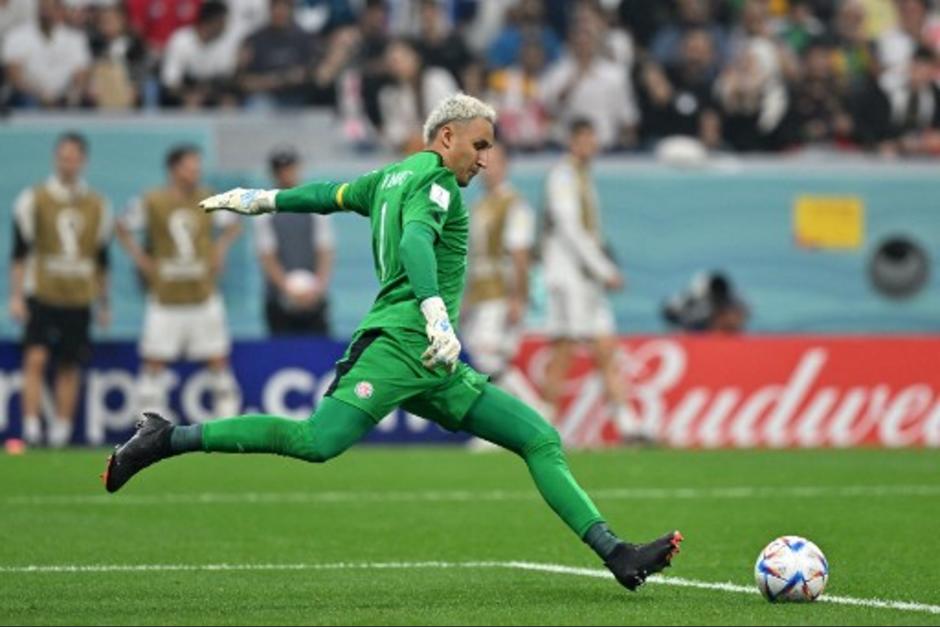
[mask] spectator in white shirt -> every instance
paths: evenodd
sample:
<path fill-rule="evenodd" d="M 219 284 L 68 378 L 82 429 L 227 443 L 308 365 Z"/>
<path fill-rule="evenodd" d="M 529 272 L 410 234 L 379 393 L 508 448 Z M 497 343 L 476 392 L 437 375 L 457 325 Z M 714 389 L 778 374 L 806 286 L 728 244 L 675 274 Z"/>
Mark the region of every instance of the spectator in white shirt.
<path fill-rule="evenodd" d="M 38 4 L 37 20 L 26 22 L 12 29 L 3 40 L 2 57 L 6 75 L 12 89 L 12 102 L 14 106 L 33 107 L 76 106 L 81 104 L 91 59 L 87 39 L 84 33 L 70 28 L 64 24 L 64 8 L 61 0 L 40 0 Z"/>
<path fill-rule="evenodd" d="M 382 135 L 387 145 L 397 150 L 408 152 L 424 143 L 421 138 L 422 121 L 440 100 L 456 92 L 459 86 L 452 74 L 443 68 L 425 67 L 415 49 L 406 40 L 396 40 L 389 45 L 385 53 L 386 67 L 392 82 L 380 89 L 378 96 Z"/>
<path fill-rule="evenodd" d="M 0 44 L 1 46 L 5 35 L 15 27 L 31 20 L 34 16 L 33 4 L 31 0 L 0 0 Z"/>
<path fill-rule="evenodd" d="M 167 106 L 183 106 L 191 108 L 234 104 L 237 100 L 233 80 L 236 68 L 240 35 L 231 29 L 227 30 L 228 10 L 226 4 L 218 0 L 208 0 L 200 7 L 196 22 L 193 26 L 180 28 L 171 37 L 166 47 L 161 73 L 161 83 L 163 88 L 162 101 Z"/>
<path fill-rule="evenodd" d="M 587 118 L 594 127 L 601 149 L 606 150 L 628 147 L 635 141 L 635 128 L 639 119 L 633 87 L 629 80 L 630 68 L 623 67 L 601 56 L 598 50 L 598 33 L 585 22 L 573 26 L 569 44 L 569 52 L 549 69 L 542 82 L 541 89 L 543 102 L 557 120 L 556 139 L 560 144 L 571 121 L 580 118 Z"/>

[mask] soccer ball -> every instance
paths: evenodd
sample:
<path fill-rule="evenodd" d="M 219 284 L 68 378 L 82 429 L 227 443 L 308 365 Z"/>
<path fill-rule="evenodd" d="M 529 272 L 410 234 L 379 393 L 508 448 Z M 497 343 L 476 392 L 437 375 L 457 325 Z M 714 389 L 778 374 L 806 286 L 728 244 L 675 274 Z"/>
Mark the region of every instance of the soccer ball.
<path fill-rule="evenodd" d="M 815 600 L 822 594 L 828 581 L 829 565 L 822 551 L 812 542 L 800 536 L 783 536 L 774 540 L 764 548 L 758 556 L 754 570 L 755 580 L 758 588 L 765 598 L 772 602 L 806 602 Z"/>

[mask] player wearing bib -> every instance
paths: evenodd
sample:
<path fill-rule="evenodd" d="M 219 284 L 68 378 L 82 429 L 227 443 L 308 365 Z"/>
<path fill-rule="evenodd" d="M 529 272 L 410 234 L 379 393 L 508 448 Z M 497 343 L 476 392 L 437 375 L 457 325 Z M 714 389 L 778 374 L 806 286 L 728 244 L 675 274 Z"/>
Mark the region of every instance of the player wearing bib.
<path fill-rule="evenodd" d="M 198 205 L 210 191 L 200 184 L 201 160 L 197 147 L 183 145 L 169 150 L 166 161 L 167 184 L 147 192 L 132 202 L 118 223 L 118 236 L 146 282 L 148 295 L 139 349 L 143 363 L 138 383 L 139 407 L 166 412 L 170 383 L 166 375 L 167 365 L 182 358 L 206 363 L 210 372 L 214 412 L 223 415 L 237 412 L 239 407 L 237 384 L 228 365 L 230 345 L 224 305 L 216 286 L 219 272 L 227 251 L 240 230 L 240 225 L 229 216 L 206 214 Z"/>
<path fill-rule="evenodd" d="M 46 442 L 59 448 L 70 441 L 81 381 L 81 367 L 91 355 L 90 323 L 94 305 L 99 325 L 106 326 L 110 318 L 107 297 L 108 244 L 111 236 L 112 219 L 109 203 L 83 180 L 82 176 L 87 160 L 87 143 L 83 136 L 68 132 L 59 138 L 55 151 L 55 172 L 44 182 L 26 189 L 16 199 L 13 210 L 14 242 L 11 269 L 9 308 L 12 318 L 24 325 L 23 351 L 22 434 L 28 444 L 37 444 L 42 440 L 41 393 L 46 367 L 51 360 L 55 370 L 55 419 L 47 424 Z"/>
<path fill-rule="evenodd" d="M 301 422 L 275 416 L 249 415 L 178 428 L 153 413 L 145 414 L 134 437 L 113 452 L 103 477 L 107 491 L 116 491 L 140 470 L 161 459 L 186 452 L 274 453 L 313 462 L 324 462 L 338 455 L 365 435 L 396 405 L 452 430 L 463 430 L 512 451 L 523 458 L 543 498 L 565 523 L 596 552 L 624 586 L 635 590 L 648 575 L 667 567 L 682 538 L 676 531 L 644 545 L 625 543 L 610 531 L 594 504 L 571 475 L 557 431 L 528 406 L 486 381 L 486 377 L 459 361 L 460 345 L 455 332 L 466 275 L 469 219 L 460 191 L 486 164 L 494 139 L 494 110 L 477 99 L 459 93 L 442 101 L 429 116 L 423 132 L 428 149 L 348 183 L 313 183 L 285 191 L 237 189 L 205 199 L 201 205 L 208 210 L 223 209 L 245 214 L 272 212 L 354 212 L 370 220 L 375 271 L 380 283 L 379 294 L 338 365 L 333 385 L 310 419 Z"/>

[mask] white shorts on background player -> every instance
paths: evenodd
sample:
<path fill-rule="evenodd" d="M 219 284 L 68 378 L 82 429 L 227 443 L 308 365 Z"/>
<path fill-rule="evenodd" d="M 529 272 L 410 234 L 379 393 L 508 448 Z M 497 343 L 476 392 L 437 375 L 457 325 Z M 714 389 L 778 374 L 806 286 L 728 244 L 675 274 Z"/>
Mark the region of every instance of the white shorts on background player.
<path fill-rule="evenodd" d="M 142 357 L 160 361 L 174 361 L 184 357 L 193 361 L 199 361 L 228 356 L 231 346 L 223 300 L 217 292 L 204 302 L 192 305 L 163 305 L 151 298 L 147 305 L 139 350 Z"/>
<path fill-rule="evenodd" d="M 508 325 L 509 301 L 504 299 L 493 299 L 479 302 L 466 312 L 461 319 L 461 337 L 475 367 L 481 372 L 491 375 L 501 372 L 515 355 L 521 338 L 522 325 Z"/>
<path fill-rule="evenodd" d="M 546 334 L 551 338 L 559 338 L 581 340 L 591 340 L 615 334 L 616 328 L 615 318 L 604 288 L 596 283 L 585 281 L 580 283 L 560 284 L 548 285 L 548 308 L 546 326 Z"/>

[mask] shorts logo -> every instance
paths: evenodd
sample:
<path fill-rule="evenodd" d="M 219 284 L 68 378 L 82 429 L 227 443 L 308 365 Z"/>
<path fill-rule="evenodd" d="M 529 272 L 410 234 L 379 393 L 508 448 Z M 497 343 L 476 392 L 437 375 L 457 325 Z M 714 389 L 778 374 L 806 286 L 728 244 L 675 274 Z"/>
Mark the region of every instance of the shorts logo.
<path fill-rule="evenodd" d="M 354 391 L 357 397 L 361 399 L 367 399 L 371 398 L 374 392 L 374 387 L 370 382 L 366 381 L 361 381 L 356 384 Z"/>

